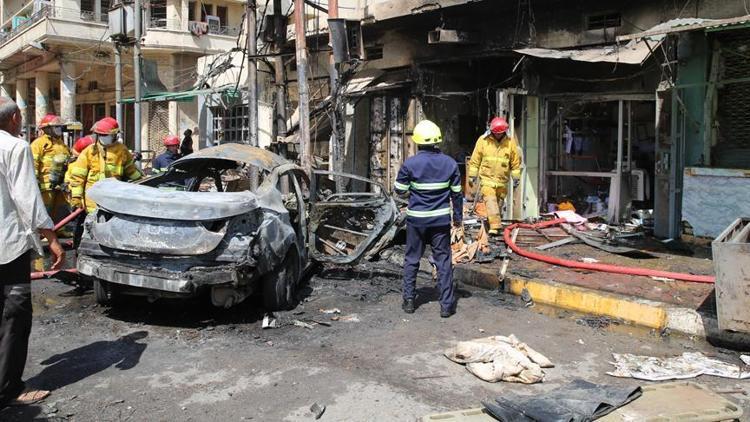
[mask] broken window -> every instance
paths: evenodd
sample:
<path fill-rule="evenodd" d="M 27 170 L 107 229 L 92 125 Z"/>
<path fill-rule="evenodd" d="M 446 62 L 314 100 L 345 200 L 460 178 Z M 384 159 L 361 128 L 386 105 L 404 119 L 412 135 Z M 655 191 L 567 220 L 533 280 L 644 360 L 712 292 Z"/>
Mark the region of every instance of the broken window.
<path fill-rule="evenodd" d="M 593 15 L 589 15 L 586 20 L 586 30 L 598 30 L 610 28 L 615 28 L 620 27 L 622 23 L 621 13 L 617 12 L 610 13 L 598 14 Z"/>
<path fill-rule="evenodd" d="M 375 60 L 382 59 L 383 57 L 383 46 L 381 45 L 376 45 L 372 46 L 369 46 L 365 48 L 365 54 L 366 60 Z"/>

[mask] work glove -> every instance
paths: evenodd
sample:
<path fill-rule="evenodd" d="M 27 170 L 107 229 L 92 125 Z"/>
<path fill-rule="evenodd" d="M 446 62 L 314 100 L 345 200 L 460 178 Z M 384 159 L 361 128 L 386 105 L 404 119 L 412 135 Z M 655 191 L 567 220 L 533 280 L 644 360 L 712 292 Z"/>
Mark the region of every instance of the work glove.
<path fill-rule="evenodd" d="M 467 182 L 467 186 L 470 193 L 472 196 L 475 192 L 476 186 L 476 178 L 474 178 L 470 177 Z"/>

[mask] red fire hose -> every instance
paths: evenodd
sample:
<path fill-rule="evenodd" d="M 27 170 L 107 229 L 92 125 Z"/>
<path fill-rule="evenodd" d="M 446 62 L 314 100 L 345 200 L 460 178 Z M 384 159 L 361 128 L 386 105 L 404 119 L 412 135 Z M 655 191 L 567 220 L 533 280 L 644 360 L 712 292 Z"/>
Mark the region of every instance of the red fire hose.
<path fill-rule="evenodd" d="M 56 231 L 58 230 L 67 224 L 79 215 L 84 211 L 82 208 L 78 208 L 72 212 L 66 217 L 60 221 L 55 225 L 53 230 Z"/>
<path fill-rule="evenodd" d="M 47 271 L 33 272 L 30 273 L 30 279 L 34 280 L 51 277 L 60 272 L 77 273 L 77 269 L 73 268 L 72 269 L 58 270 Z M 67 216 L 56 224 L 53 229 L 55 232 L 74 219 L 84 211 L 83 209 L 79 208 L 72 212 Z"/>
<path fill-rule="evenodd" d="M 35 272 L 30 273 L 30 279 L 33 280 L 41 279 L 45 278 L 49 278 L 57 274 L 57 273 L 64 272 L 73 274 L 77 274 L 77 269 L 73 268 L 72 269 L 58 270 L 47 271 Z"/>
<path fill-rule="evenodd" d="M 527 258 L 551 264 L 570 268 L 631 275 L 651 277 L 659 277 L 690 282 L 709 283 L 715 283 L 715 277 L 689 274 L 647 269 L 638 267 L 625 267 L 616 265 L 596 263 L 587 263 L 568 260 L 529 251 L 518 247 L 513 241 L 511 237 L 511 232 L 516 228 L 525 228 L 535 230 L 555 226 L 567 221 L 563 219 L 556 219 L 535 224 L 515 223 L 505 228 L 504 233 L 504 239 L 506 244 L 516 253 Z"/>

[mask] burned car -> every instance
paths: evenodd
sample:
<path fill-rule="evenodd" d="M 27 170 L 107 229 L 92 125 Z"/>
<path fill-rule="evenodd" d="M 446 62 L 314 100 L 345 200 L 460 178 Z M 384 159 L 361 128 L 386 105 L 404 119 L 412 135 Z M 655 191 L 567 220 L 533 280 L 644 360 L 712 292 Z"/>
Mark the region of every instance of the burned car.
<path fill-rule="evenodd" d="M 352 264 L 379 251 L 391 240 L 399 225 L 400 215 L 395 203 L 382 186 L 368 179 L 340 173 L 315 172 L 311 180 L 302 168 L 269 151 L 241 144 L 226 144 L 196 152 L 174 162 L 165 172 L 133 184 L 107 179 L 94 185 L 89 193 L 99 207 L 86 217 L 76 265 L 79 273 L 92 278 L 97 302 L 110 305 L 119 295 L 141 295 L 153 300 L 165 297 L 192 297 L 209 288 L 213 305 L 224 307 L 235 305 L 254 293 L 262 294 L 264 308 L 271 310 L 289 309 L 295 305 L 295 292 L 304 270 L 312 260 L 342 264 Z"/>

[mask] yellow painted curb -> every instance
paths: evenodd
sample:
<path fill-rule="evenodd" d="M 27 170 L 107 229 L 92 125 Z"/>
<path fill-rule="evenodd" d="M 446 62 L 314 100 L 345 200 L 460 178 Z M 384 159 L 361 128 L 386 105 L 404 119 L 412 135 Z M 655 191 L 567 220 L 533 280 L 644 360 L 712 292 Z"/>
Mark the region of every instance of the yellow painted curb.
<path fill-rule="evenodd" d="M 600 292 L 589 289 L 548 281 L 511 279 L 506 281 L 506 290 L 515 295 L 521 295 L 525 288 L 535 302 L 552 306 L 563 309 L 624 320 L 642 326 L 661 330 L 667 326 L 667 308 L 660 303 L 642 299 L 627 298 L 613 294 Z"/>

